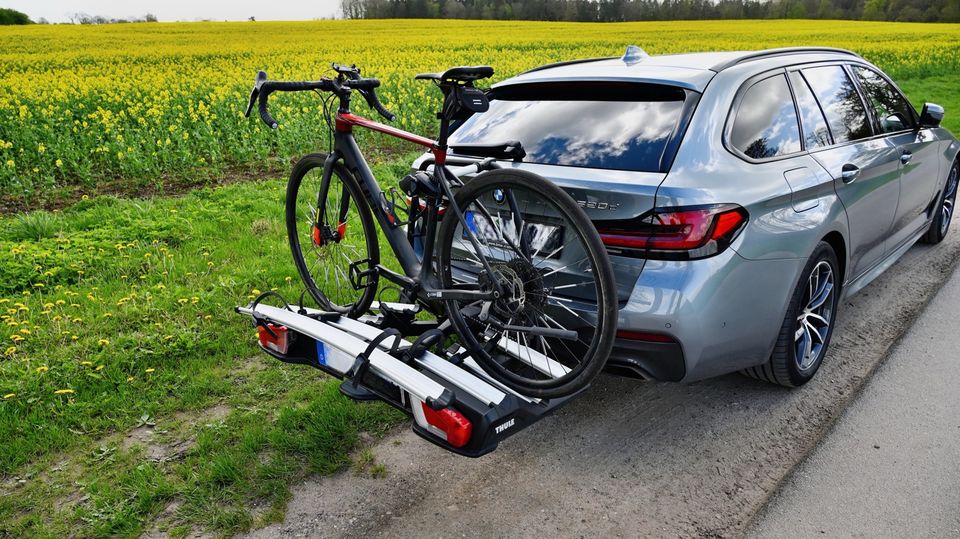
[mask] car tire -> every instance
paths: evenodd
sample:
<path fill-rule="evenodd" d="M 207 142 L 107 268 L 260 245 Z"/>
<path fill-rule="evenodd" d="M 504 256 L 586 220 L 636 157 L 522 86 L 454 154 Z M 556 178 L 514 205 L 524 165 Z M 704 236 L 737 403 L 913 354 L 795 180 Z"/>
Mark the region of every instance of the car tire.
<path fill-rule="evenodd" d="M 958 185 L 958 179 L 960 179 L 960 161 L 955 161 L 950 170 L 938 205 L 935 210 L 936 212 L 933 218 L 928 232 L 923 236 L 922 241 L 929 244 L 936 244 L 941 242 L 945 237 L 949 229 L 950 223 L 954 213 L 957 195 Z"/>
<path fill-rule="evenodd" d="M 745 375 L 761 380 L 787 387 L 798 387 L 811 380 L 819 368 L 827 351 L 835 323 L 842 280 L 836 255 L 830 244 L 820 241 L 806 264 L 793 293 L 772 354 L 766 363 L 742 371 Z"/>

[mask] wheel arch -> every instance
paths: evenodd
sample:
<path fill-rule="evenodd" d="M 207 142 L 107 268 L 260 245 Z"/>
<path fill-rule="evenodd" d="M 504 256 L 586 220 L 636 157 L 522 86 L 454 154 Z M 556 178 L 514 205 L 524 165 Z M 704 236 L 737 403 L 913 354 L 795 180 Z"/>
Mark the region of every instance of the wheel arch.
<path fill-rule="evenodd" d="M 837 257 L 840 273 L 840 281 L 841 285 L 845 282 L 847 262 L 847 250 L 845 241 L 842 235 L 839 231 L 834 230 L 825 235 L 821 240 L 822 241 L 828 243 L 834 251 Z"/>

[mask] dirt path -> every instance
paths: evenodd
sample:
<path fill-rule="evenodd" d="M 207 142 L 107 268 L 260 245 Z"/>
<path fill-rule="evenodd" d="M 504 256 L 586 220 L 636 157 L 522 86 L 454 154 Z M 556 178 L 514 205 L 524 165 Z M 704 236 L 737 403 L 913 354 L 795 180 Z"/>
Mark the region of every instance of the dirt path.
<path fill-rule="evenodd" d="M 255 532 L 252 537 L 370 537 L 480 537 L 549 535 L 574 536 L 669 536 L 726 537 L 739 535 L 790 470 L 807 454 L 945 280 L 960 256 L 960 235 L 955 231 L 947 242 L 937 247 L 915 246 L 896 267 L 844 305 L 831 350 L 816 380 L 801 390 L 789 391 L 734 375 L 688 385 L 654 384 L 603 376 L 588 393 L 552 417 L 504 442 L 496 452 L 477 461 L 451 455 L 405 431 L 373 447 L 377 460 L 389 470 L 386 479 L 362 478 L 349 473 L 310 481 L 295 487 L 286 521 Z"/>

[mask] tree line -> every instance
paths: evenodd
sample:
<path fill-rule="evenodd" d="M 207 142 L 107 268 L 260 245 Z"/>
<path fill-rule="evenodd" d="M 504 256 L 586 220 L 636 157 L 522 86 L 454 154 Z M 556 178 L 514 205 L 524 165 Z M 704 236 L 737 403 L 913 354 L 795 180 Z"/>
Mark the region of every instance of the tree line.
<path fill-rule="evenodd" d="M 401 18 L 440 18 L 606 22 L 657 20 L 754 19 L 778 18 L 843 19 L 914 22 L 960 22 L 960 0 L 339 0 L 343 17 L 348 19 Z"/>

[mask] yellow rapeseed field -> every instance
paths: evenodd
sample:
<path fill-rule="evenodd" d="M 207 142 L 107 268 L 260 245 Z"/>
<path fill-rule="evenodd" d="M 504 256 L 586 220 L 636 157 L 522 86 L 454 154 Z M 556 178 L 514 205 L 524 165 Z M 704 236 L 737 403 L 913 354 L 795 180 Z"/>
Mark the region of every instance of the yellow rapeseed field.
<path fill-rule="evenodd" d="M 651 54 L 707 50 L 738 50 L 797 45 L 827 45 L 853 49 L 899 78 L 956 72 L 960 64 L 960 25 L 883 23 L 840 21 L 707 21 L 604 24 L 480 21 L 390 21 L 349 21 L 152 24 L 8 27 L 0 29 L 0 62 L 4 69 L 4 82 L 0 87 L 0 191 L 10 196 L 27 195 L 39 188 L 120 178 L 124 181 L 141 182 L 220 171 L 232 165 L 248 165 L 272 154 L 288 157 L 316 145 L 324 133 L 318 115 L 319 101 L 310 95 L 284 99 L 275 112 L 284 129 L 272 138 L 261 134 L 262 127 L 240 119 L 243 103 L 257 69 L 266 69 L 273 78 L 308 79 L 323 75 L 332 61 L 356 64 L 385 82 L 381 97 L 399 116 L 399 126 L 430 133 L 438 99 L 429 84 L 413 82 L 414 73 L 461 64 L 491 64 L 500 79 L 543 63 L 583 57 L 620 55 L 627 44 L 638 44 Z"/>

